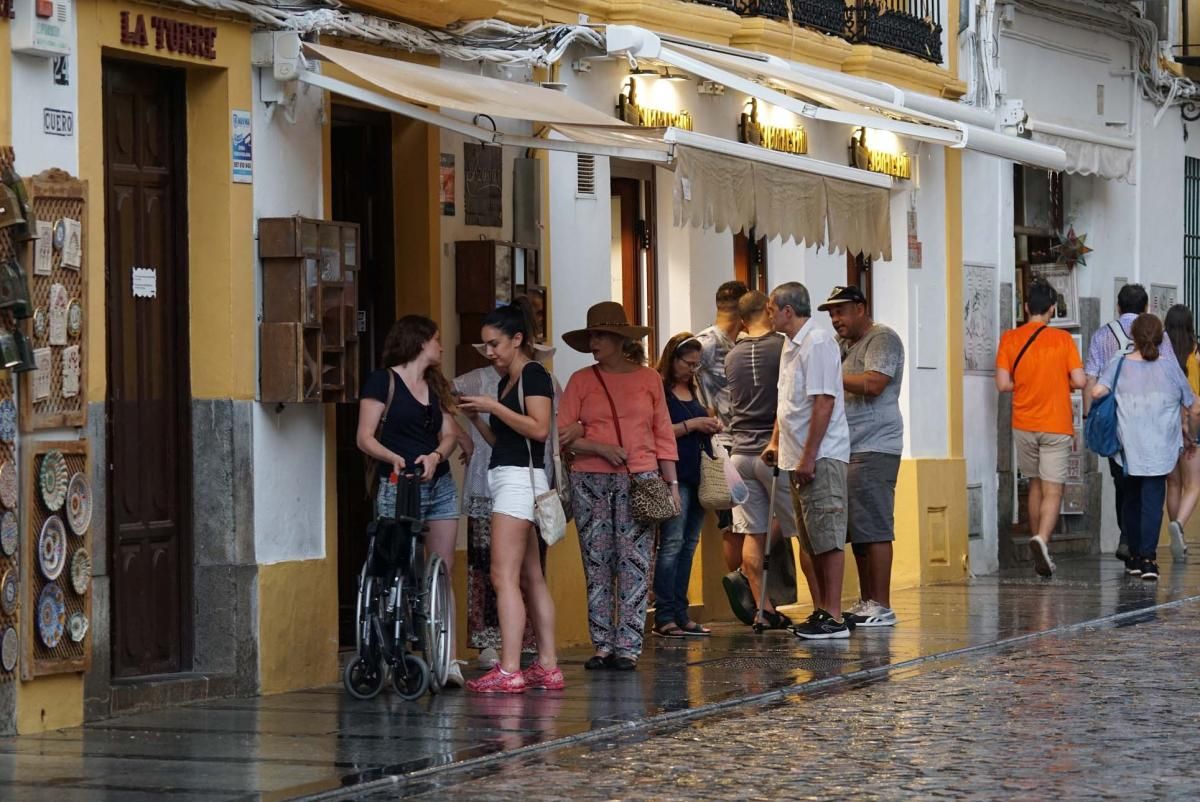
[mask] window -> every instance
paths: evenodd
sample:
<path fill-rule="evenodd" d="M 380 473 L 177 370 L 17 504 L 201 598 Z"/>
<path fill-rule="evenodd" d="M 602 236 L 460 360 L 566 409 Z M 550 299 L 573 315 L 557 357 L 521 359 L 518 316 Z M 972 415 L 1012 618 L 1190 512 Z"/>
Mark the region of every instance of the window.
<path fill-rule="evenodd" d="M 1016 286 L 1017 290 L 1016 317 L 1018 323 L 1024 322 L 1023 290 L 1031 281 L 1031 266 L 1056 263 L 1057 256 L 1053 249 L 1063 228 L 1063 174 L 1019 165 L 1014 165 L 1014 234 L 1016 241 Z"/>
<path fill-rule="evenodd" d="M 767 286 L 767 268 L 766 259 L 767 245 L 766 238 L 757 238 L 753 229 L 748 232 L 740 232 L 734 235 L 734 279 L 745 284 L 749 289 L 767 293 L 771 292 Z"/>

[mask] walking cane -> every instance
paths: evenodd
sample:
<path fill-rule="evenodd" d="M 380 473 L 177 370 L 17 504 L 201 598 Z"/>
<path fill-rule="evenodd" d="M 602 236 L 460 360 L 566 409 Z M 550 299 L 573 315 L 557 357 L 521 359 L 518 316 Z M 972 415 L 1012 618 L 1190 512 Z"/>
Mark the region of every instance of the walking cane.
<path fill-rule="evenodd" d="M 768 567 L 771 548 L 777 486 L 780 470 L 777 463 L 771 467 L 773 469 L 770 495 L 768 521 L 760 583 L 760 588 L 757 611 L 754 620 L 753 629 L 756 634 L 761 634 L 766 628 L 764 615 L 768 589 Z"/>

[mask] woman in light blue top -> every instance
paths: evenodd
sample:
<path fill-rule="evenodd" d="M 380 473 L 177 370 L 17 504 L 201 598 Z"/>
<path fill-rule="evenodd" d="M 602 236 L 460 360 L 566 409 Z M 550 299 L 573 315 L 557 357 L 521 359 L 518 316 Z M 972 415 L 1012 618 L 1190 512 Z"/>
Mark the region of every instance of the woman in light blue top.
<path fill-rule="evenodd" d="M 1127 354 L 1119 355 L 1110 361 L 1092 392 L 1093 400 L 1115 391 L 1118 405 L 1118 435 L 1123 448 L 1118 456 L 1124 468 L 1122 519 L 1131 557 L 1126 561 L 1127 573 L 1149 580 L 1157 580 L 1156 549 L 1162 518 L 1167 478 L 1183 449 L 1196 447 L 1192 433 L 1200 422 L 1200 404 L 1176 359 L 1159 359 L 1164 327 L 1156 315 L 1142 314 L 1132 324 L 1133 349 Z"/>

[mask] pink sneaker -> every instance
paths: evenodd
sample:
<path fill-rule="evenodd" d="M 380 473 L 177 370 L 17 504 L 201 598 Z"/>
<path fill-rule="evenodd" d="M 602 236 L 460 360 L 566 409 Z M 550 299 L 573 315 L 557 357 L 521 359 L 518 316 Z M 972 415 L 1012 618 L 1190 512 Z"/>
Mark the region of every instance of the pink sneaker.
<path fill-rule="evenodd" d="M 522 672 L 525 680 L 526 687 L 532 689 L 560 690 L 566 687 L 562 671 L 558 667 L 548 670 L 535 661 L 526 669 Z"/>
<path fill-rule="evenodd" d="M 497 664 L 482 677 L 467 682 L 466 686 L 469 691 L 477 693 L 508 693 L 513 694 L 524 693 L 527 686 L 525 676 L 520 672 L 506 675 Z"/>

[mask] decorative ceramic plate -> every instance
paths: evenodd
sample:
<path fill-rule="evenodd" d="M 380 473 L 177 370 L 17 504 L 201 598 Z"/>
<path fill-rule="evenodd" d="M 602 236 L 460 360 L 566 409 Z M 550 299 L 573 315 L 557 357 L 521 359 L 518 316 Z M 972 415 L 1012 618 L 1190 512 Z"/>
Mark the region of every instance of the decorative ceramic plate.
<path fill-rule="evenodd" d="M 17 517 L 12 511 L 5 511 L 0 517 L 0 551 L 7 556 L 11 556 L 18 550 L 19 536 L 19 531 Z"/>
<path fill-rule="evenodd" d="M 11 627 L 6 628 L 0 641 L 0 666 L 6 672 L 12 672 L 15 668 L 17 664 L 19 652 L 19 640 L 15 628 Z"/>
<path fill-rule="evenodd" d="M 42 459 L 39 474 L 39 481 L 42 497 L 46 506 L 51 512 L 55 512 L 62 508 L 66 495 L 69 477 L 67 465 L 61 452 L 53 450 L 46 453 Z"/>
<path fill-rule="evenodd" d="M 71 564 L 70 573 L 72 587 L 77 594 L 82 596 L 86 593 L 91 575 L 91 559 L 86 549 L 81 548 L 74 553 Z"/>
<path fill-rule="evenodd" d="M 66 222 L 62 219 L 58 219 L 55 223 L 53 232 L 52 243 L 54 250 L 61 251 L 66 239 Z"/>
<path fill-rule="evenodd" d="M 52 514 L 45 522 L 39 535 L 38 548 L 38 554 L 39 566 L 44 576 L 51 581 L 56 580 L 63 572 L 66 561 L 66 530 L 61 517 Z"/>
<path fill-rule="evenodd" d="M 76 612 L 69 617 L 67 626 L 68 632 L 72 641 L 78 643 L 83 640 L 89 627 L 87 617 L 81 612 Z"/>
<path fill-rule="evenodd" d="M 65 600 L 63 592 L 57 584 L 52 583 L 46 585 L 40 594 L 37 607 L 38 611 L 37 623 L 39 635 L 42 641 L 48 648 L 53 649 L 60 643 L 65 630 L 66 620 Z"/>
<path fill-rule="evenodd" d="M 17 430 L 17 410 L 15 404 L 12 399 L 7 398 L 0 401 L 0 441 L 9 442 L 14 442 Z"/>
<path fill-rule="evenodd" d="M 18 503 L 19 491 L 18 479 L 15 464 L 10 460 L 4 460 L 0 465 L 0 504 L 9 509 L 15 509 Z"/>
<path fill-rule="evenodd" d="M 85 475 L 81 472 L 77 472 L 72 476 L 68 485 L 66 504 L 66 511 L 68 523 L 75 534 L 82 537 L 90 525 L 92 510 L 92 497 L 89 484 Z"/>
<path fill-rule="evenodd" d="M 35 338 L 44 340 L 48 332 L 48 315 L 47 310 L 43 307 L 38 307 L 34 312 L 32 325 Z"/>
<path fill-rule="evenodd" d="M 17 576 L 17 570 L 14 568 L 6 572 L 0 582 L 0 609 L 7 615 L 11 615 L 17 610 L 19 588 Z"/>
<path fill-rule="evenodd" d="M 68 334 L 72 337 L 78 337 L 81 335 L 83 323 L 83 311 L 82 306 L 78 300 L 72 299 L 68 307 L 67 314 L 67 328 Z"/>

